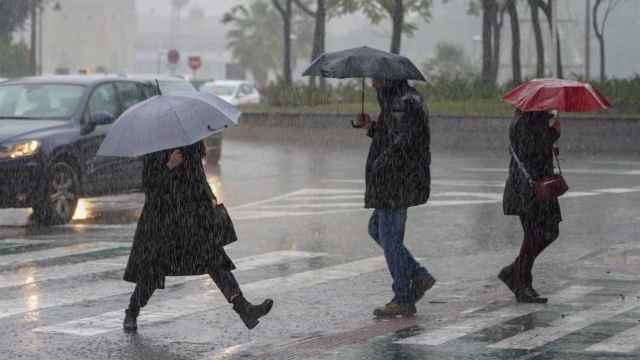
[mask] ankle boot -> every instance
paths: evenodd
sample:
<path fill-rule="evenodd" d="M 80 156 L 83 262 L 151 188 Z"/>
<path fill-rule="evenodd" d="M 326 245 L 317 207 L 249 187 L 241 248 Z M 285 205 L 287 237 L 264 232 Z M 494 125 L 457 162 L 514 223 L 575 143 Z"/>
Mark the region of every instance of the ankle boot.
<path fill-rule="evenodd" d="M 262 304 L 258 305 L 254 305 L 249 302 L 245 299 L 243 295 L 238 295 L 233 300 L 233 307 L 234 311 L 238 314 L 245 325 L 248 329 L 252 329 L 259 324 L 259 318 L 264 316 L 269 313 L 273 305 L 273 299 L 266 299 Z"/>
<path fill-rule="evenodd" d="M 123 324 L 123 329 L 127 332 L 136 332 L 137 330 L 137 318 L 139 314 L 139 309 L 134 309 L 128 308 L 130 309 L 125 310 L 125 318 Z"/>

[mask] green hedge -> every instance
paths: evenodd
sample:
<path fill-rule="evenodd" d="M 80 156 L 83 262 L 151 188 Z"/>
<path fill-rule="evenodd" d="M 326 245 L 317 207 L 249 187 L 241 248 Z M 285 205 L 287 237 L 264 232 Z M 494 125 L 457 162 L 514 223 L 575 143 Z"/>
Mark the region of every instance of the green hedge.
<path fill-rule="evenodd" d="M 297 83 L 291 86 L 272 83 L 262 90 L 264 105 L 275 107 L 312 107 L 336 104 L 357 104 L 361 102 L 362 92 L 362 85 L 361 80 L 344 81 L 337 85 L 330 85 L 323 91 L 318 87 L 312 88 L 304 83 Z M 457 104 L 467 102 L 475 108 L 487 108 L 480 105 L 485 101 L 490 108 L 500 101 L 501 96 L 514 86 L 509 84 L 498 87 L 482 81 L 478 78 L 470 77 L 471 78 L 447 79 L 434 79 L 424 83 L 416 82 L 416 87 L 425 97 L 428 103 L 432 102 Z M 612 103 L 614 107 L 613 111 L 620 113 L 640 113 L 640 76 L 628 79 L 613 79 L 602 82 L 592 82 Z M 365 102 L 375 104 L 377 100 L 375 92 L 367 81 L 365 88 Z"/>

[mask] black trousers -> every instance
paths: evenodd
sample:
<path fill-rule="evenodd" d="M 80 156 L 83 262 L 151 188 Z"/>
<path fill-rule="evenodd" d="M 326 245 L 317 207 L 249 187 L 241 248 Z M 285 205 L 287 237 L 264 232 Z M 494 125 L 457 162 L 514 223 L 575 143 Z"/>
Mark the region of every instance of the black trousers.
<path fill-rule="evenodd" d="M 232 303 L 235 298 L 242 295 L 240 287 L 232 272 L 227 270 L 217 270 L 209 273 L 210 276 L 216 285 L 221 291 L 229 303 Z M 134 311 L 138 311 L 147 304 L 156 289 L 143 282 L 138 282 L 132 295 L 130 300 L 129 309 Z"/>
<path fill-rule="evenodd" d="M 532 284 L 532 270 L 535 260 L 543 251 L 547 247 L 558 238 L 559 232 L 559 221 L 537 216 L 533 217 L 525 216 L 520 216 L 521 223 L 524 231 L 524 237 L 519 254 L 512 265 L 513 269 L 514 279 L 518 287 L 530 287 Z"/>

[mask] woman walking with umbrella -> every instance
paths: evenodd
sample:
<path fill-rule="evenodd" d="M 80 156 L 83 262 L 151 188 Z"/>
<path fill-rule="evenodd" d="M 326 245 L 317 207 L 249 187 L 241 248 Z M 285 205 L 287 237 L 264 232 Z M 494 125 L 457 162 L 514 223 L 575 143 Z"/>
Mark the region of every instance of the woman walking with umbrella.
<path fill-rule="evenodd" d="M 531 81 L 516 88 L 506 95 L 503 99 L 517 107 L 516 114 L 509 131 L 511 159 L 503 199 L 504 214 L 518 216 L 524 232 L 524 237 L 519 254 L 513 263 L 503 268 L 498 276 L 514 294 L 518 302 L 531 303 L 546 303 L 548 299 L 540 296 L 533 286 L 532 268 L 536 259 L 559 235 L 559 223 L 563 220 L 558 199 L 568 188 L 561 175 L 554 175 L 554 156 L 558 156 L 554 144 L 559 139 L 561 131 L 560 122 L 550 110 L 574 112 L 579 111 L 591 111 L 608 108 L 609 102 L 588 84 L 556 79 L 541 79 Z"/>
<path fill-rule="evenodd" d="M 241 113 L 213 95 L 200 95 L 156 96 L 130 109 L 120 117 L 101 146 L 99 155 L 122 156 L 135 156 L 144 155 L 142 176 L 145 202 L 137 227 L 129 259 L 123 279 L 137 284 L 126 309 L 123 326 L 126 331 L 136 331 L 140 309 L 145 306 L 156 289 L 164 289 L 166 276 L 209 275 L 247 327 L 251 329 L 257 325 L 259 319 L 271 310 L 273 302 L 270 298 L 256 306 L 246 300 L 237 281 L 231 271 L 236 268 L 222 247 L 237 240 L 232 223 L 223 205 L 219 204 L 208 183 L 203 165 L 206 148 L 201 140 L 222 128 L 233 125 Z"/>

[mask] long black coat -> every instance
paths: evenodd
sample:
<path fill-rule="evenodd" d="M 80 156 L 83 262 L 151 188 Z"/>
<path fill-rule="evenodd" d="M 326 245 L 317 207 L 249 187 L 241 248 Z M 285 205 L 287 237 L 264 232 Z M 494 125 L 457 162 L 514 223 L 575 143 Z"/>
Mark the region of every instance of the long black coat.
<path fill-rule="evenodd" d="M 372 139 L 369 151 L 366 167 L 366 183 L 365 208 L 405 208 L 420 205 L 426 203 L 430 194 L 430 165 L 431 161 L 430 146 L 430 133 L 427 113 L 423 108 L 423 99 L 413 88 L 407 87 L 386 98 L 380 98 L 382 109 L 377 121 L 370 126 L 368 134 Z"/>
<path fill-rule="evenodd" d="M 136 230 L 132 248 L 123 279 L 132 282 L 142 282 L 155 288 L 164 288 L 164 276 L 199 275 L 206 274 L 219 267 L 233 271 L 234 265 L 225 252 L 219 239 L 203 225 L 211 220 L 203 216 L 207 213 L 201 211 L 203 205 L 213 207 L 214 196 L 207 181 L 202 162 L 201 143 L 180 149 L 184 156 L 184 162 L 172 170 L 165 166 L 172 151 L 167 151 L 146 155 L 144 159 L 143 186 L 145 193 L 145 203 Z"/>
<path fill-rule="evenodd" d="M 560 136 L 558 131 L 548 126 L 550 115 L 545 112 L 528 112 L 517 116 L 511 124 L 509 134 L 511 145 L 533 180 L 536 181 L 546 176 L 554 175 L 553 145 Z M 509 174 L 506 181 L 503 199 L 504 215 L 517 215 L 560 222 L 562 220 L 560 207 L 557 199 L 542 201 L 536 200 L 534 191 L 528 184 L 525 176 L 512 156 L 509 167 Z"/>

